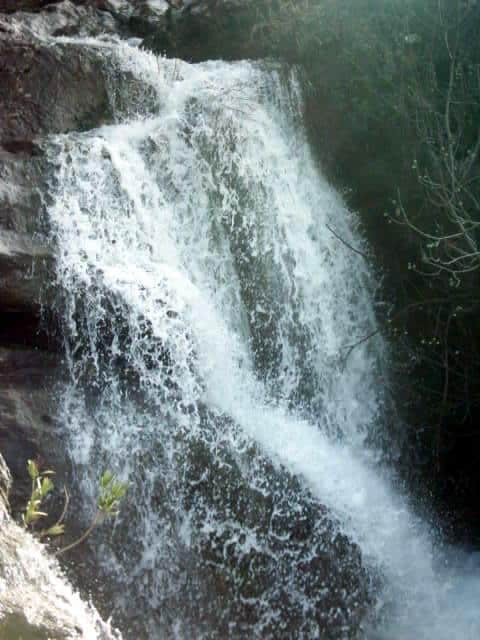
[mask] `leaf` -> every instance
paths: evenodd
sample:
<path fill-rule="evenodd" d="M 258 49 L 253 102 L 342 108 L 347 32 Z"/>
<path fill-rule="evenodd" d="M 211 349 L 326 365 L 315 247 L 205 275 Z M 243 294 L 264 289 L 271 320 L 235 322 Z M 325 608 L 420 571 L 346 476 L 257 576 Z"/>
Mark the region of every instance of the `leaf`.
<path fill-rule="evenodd" d="M 26 525 L 28 525 L 38 520 L 42 517 L 46 517 L 48 514 L 44 512 L 38 511 L 32 506 L 31 508 L 28 508 L 24 516 L 24 521 Z"/>
<path fill-rule="evenodd" d="M 62 524 L 56 524 L 51 527 L 44 532 L 43 531 L 42 535 L 49 536 L 59 536 L 64 534 L 64 525 Z"/>
<path fill-rule="evenodd" d="M 48 477 L 44 477 L 43 479 L 42 477 L 41 487 L 40 492 L 41 490 L 41 496 L 44 497 L 53 490 L 54 486 L 53 482 Z"/>
<path fill-rule="evenodd" d="M 100 484 L 101 488 L 106 489 L 111 482 L 113 481 L 114 477 L 113 473 L 108 470 L 106 470 L 102 475 L 100 480 Z"/>
<path fill-rule="evenodd" d="M 98 500 L 98 509 L 104 514 L 108 516 L 114 516 L 118 514 L 121 499 L 125 496 L 128 486 L 127 484 L 117 480 L 114 474 L 109 471 L 105 471 L 100 480 L 100 494 Z"/>
<path fill-rule="evenodd" d="M 28 473 L 32 481 L 35 481 L 38 477 L 39 476 L 39 472 L 37 464 L 32 460 L 28 460 L 27 465 Z"/>

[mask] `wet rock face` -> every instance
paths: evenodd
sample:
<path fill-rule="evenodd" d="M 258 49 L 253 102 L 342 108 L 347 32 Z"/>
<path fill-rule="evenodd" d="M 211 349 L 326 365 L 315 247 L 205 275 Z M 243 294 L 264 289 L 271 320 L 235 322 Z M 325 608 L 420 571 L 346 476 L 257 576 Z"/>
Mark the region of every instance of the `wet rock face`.
<path fill-rule="evenodd" d="M 13 477 L 11 502 L 14 513 L 25 504 L 29 493 L 30 483 L 26 470 L 27 460 L 40 456 L 44 461 L 61 473 L 63 453 L 56 442 L 54 389 L 61 367 L 60 357 L 38 349 L 18 348 L 9 349 L 0 347 L 0 451 L 3 455 Z"/>
<path fill-rule="evenodd" d="M 14 2 L 11 0 L 0 0 L 0 12 L 5 13 L 13 13 L 16 11 L 37 11 L 49 4 L 53 4 L 56 0 L 18 0 Z"/>
<path fill-rule="evenodd" d="M 41 305 L 49 307 L 48 293 L 54 278 L 54 263 L 51 248 L 45 240 L 42 199 L 39 194 L 43 191 L 45 166 L 40 142 L 42 135 L 86 130 L 112 120 L 113 116 L 108 91 L 108 70 L 82 47 L 63 45 L 52 46 L 48 38 L 55 35 L 93 35 L 115 31 L 116 22 L 109 12 L 100 9 L 101 2 L 48 2 L 17 2 L 13 13 L 11 2 L 0 2 L 0 10 L 8 12 L 0 15 L 0 343 L 31 345 L 51 348 L 55 341 L 49 340 L 40 323 Z"/>
<path fill-rule="evenodd" d="M 19 140 L 0 146 L 0 344 L 17 344 L 46 347 L 54 346 L 54 341 L 47 340 L 47 332 L 42 329 L 41 315 L 41 304 L 48 304 L 49 283 L 53 282 L 53 271 L 54 263 L 52 253 L 42 233 L 41 200 L 38 189 L 43 180 L 43 160 L 36 144 L 29 140 Z"/>
<path fill-rule="evenodd" d="M 24 237 L 26 242 L 41 230 L 41 218 L 40 214 L 42 205 L 40 196 L 37 188 L 42 182 L 42 161 L 40 149 L 33 140 L 12 140 L 0 142 L 0 228 L 2 235 L 2 253 L 7 253 L 7 245 L 15 253 L 13 236 L 3 235 L 15 233 Z M 22 240 L 18 240 L 17 246 L 18 251 L 25 252 L 26 247 L 21 251 Z M 40 240 L 37 235 L 36 242 Z"/>
<path fill-rule="evenodd" d="M 28 489 L 25 468 L 26 460 L 40 454 L 48 464 L 60 472 L 64 456 L 54 454 L 53 416 L 55 412 L 53 385 L 60 369 L 60 340 L 56 338 L 57 324 L 51 301 L 54 291 L 54 250 L 48 241 L 41 193 L 45 193 L 48 167 L 42 152 L 42 139 L 45 135 L 85 130 L 113 120 L 113 114 L 108 91 L 111 69 L 93 52 L 84 47 L 58 43 L 52 46 L 53 36 L 87 36 L 117 32 L 118 24 L 107 2 L 93 1 L 78 2 L 8 1 L 0 0 L 0 447 L 14 476 L 13 505 L 24 504 Z"/>
<path fill-rule="evenodd" d="M 29 23 L 36 17 L 26 13 L 23 24 L 16 13 L 0 14 L 0 449 L 13 475 L 12 505 L 15 511 L 25 504 L 29 489 L 25 461 L 35 457 L 48 440 L 42 432 L 51 426 L 52 384 L 59 361 L 58 357 L 47 352 L 54 345 L 40 329 L 41 305 L 46 285 L 52 278 L 53 261 L 51 253 L 41 234 L 41 201 L 38 190 L 42 180 L 42 154 L 34 137 L 49 130 L 57 131 L 75 126 L 80 113 L 74 105 L 73 78 L 67 78 L 73 65 L 81 68 L 80 61 L 74 61 L 62 71 L 58 55 L 34 36 Z M 0 11 L 40 9 L 44 2 L 2 2 Z M 62 105 L 63 85 L 66 80 L 71 88 L 67 102 Z M 5 497 L 7 484 L 3 465 L 0 471 L 3 497 Z M 88 110 L 94 104 L 89 97 Z"/>
<path fill-rule="evenodd" d="M 39 293 L 42 289 L 46 280 L 52 272 L 53 259 L 47 247 L 27 234 L 21 234 L 11 231 L 4 231 L 0 237 L 0 289 L 2 293 L 2 307 L 6 313 L 31 313 L 40 315 L 40 298 Z"/>
<path fill-rule="evenodd" d="M 83 130 L 99 124 L 109 113 L 108 95 L 102 75 L 80 48 L 65 50 L 29 42 L 2 39 L 0 43 L 0 72 L 2 79 L 0 87 L 0 127 L 3 141 L 11 145 L 13 141 L 28 141 L 38 134 L 64 132 L 72 130 Z"/>
<path fill-rule="evenodd" d="M 192 513 L 192 520 L 201 533 L 195 547 L 199 556 L 197 570 L 210 586 L 209 599 L 191 618 L 203 621 L 206 631 L 213 619 L 216 629 L 207 631 L 206 637 L 258 637 L 279 639 L 324 637 L 332 640 L 355 637 L 369 601 L 369 578 L 363 566 L 360 550 L 341 534 L 331 516 L 289 472 L 265 459 L 255 447 L 249 447 L 239 456 L 232 455 L 227 448 L 220 447 L 215 456 L 203 443 L 197 443 L 189 451 L 185 508 Z M 215 530 L 214 520 L 223 524 Z M 197 603 L 190 602 L 193 614 Z"/>
<path fill-rule="evenodd" d="M 80 48 L 52 47 L 41 38 L 56 30 L 76 30 L 81 23 L 84 30 L 103 24 L 92 8 L 76 7 L 69 1 L 47 7 L 43 13 L 16 13 L 0 16 L 0 342 L 40 346 L 50 346 L 40 325 L 41 305 L 47 303 L 46 292 L 53 279 L 53 259 L 51 250 L 43 236 L 42 204 L 38 189 L 43 182 L 44 163 L 37 139 L 44 134 L 86 129 L 111 117 L 105 75 Z M 42 3 L 20 3 L 23 9 L 41 9 Z"/>

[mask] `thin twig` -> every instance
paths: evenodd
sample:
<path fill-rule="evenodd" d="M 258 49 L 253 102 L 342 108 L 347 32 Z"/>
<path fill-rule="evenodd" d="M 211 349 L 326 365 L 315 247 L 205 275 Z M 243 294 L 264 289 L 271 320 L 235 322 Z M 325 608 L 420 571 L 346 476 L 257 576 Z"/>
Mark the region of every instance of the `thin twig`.
<path fill-rule="evenodd" d="M 55 552 L 55 555 L 58 556 L 68 551 L 82 543 L 91 533 L 99 522 L 101 514 L 102 515 L 101 511 L 97 511 L 93 520 L 91 524 L 88 528 L 79 538 L 68 545 Z"/>
<path fill-rule="evenodd" d="M 63 509 L 61 514 L 54 526 L 57 526 L 62 524 L 66 515 L 68 508 L 70 497 L 66 487 L 64 485 L 64 491 L 65 499 Z"/>
<path fill-rule="evenodd" d="M 348 248 L 362 257 L 366 260 L 369 260 L 369 256 L 360 250 L 356 248 L 351 245 L 344 239 L 339 235 L 327 224 L 326 223 L 326 228 L 342 243 Z"/>
<path fill-rule="evenodd" d="M 411 310 L 432 304 L 452 303 L 452 301 L 457 299 L 461 300 L 466 297 L 459 296 L 454 298 L 436 298 L 428 299 L 418 302 L 408 304 L 393 315 L 388 322 L 392 323 L 400 317 Z M 364 336 L 354 343 L 350 345 L 344 345 L 341 349 L 347 349 L 347 352 L 343 359 L 343 363 L 345 364 L 352 351 L 359 346 L 380 333 L 383 329 L 379 327 L 368 334 Z"/>

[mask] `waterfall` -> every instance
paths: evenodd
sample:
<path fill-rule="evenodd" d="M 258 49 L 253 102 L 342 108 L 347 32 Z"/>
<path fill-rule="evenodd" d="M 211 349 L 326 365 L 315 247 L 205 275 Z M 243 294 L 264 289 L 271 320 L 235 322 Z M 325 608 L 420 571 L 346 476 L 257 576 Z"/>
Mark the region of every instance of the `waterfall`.
<path fill-rule="evenodd" d="M 480 583 L 458 557 L 455 569 L 446 562 L 448 557 L 386 473 L 379 445 L 387 416 L 388 353 L 375 321 L 375 279 L 355 217 L 321 175 L 311 155 L 302 126 L 301 92 L 295 73 L 272 63 L 210 62 L 197 65 L 158 58 L 125 43 L 83 39 L 77 46 L 89 46 L 112 62 L 112 97 L 118 121 L 96 130 L 51 138 L 46 146 L 52 169 L 47 205 L 56 256 L 71 380 L 64 384 L 62 421 L 84 506 L 94 502 L 96 479 L 108 467 L 129 483 L 128 504 L 111 532 L 98 533 L 93 550 L 101 573 L 112 585 L 112 606 L 128 637 L 202 637 L 347 638 L 362 628 L 365 636 L 391 640 L 473 638 L 480 632 L 480 615 L 464 602 L 467 593 L 479 595 Z M 118 68 L 134 77 L 136 90 L 131 100 L 114 81 Z M 326 554 L 338 555 L 325 579 Z"/>

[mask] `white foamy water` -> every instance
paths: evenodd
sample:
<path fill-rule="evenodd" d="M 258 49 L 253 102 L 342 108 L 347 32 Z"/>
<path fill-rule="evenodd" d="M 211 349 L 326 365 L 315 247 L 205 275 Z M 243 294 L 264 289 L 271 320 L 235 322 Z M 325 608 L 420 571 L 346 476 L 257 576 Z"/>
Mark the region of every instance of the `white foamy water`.
<path fill-rule="evenodd" d="M 129 565 L 128 550 L 114 556 L 105 549 L 104 561 L 133 594 L 143 591 L 155 611 L 180 584 L 169 563 L 180 548 L 191 549 L 199 532 L 180 485 L 189 447 L 205 446 L 214 460 L 220 444 L 234 455 L 254 443 L 265 458 L 298 478 L 320 504 L 326 506 L 340 531 L 360 547 L 365 567 L 383 580 L 376 597 L 380 616 L 366 634 L 388 640 L 477 638 L 480 632 L 478 568 L 441 550 L 425 526 L 375 463 L 379 453 L 369 446 L 387 418 L 383 390 L 387 367 L 386 351 L 380 336 L 356 346 L 345 360 L 348 347 L 375 330 L 374 279 L 368 263 L 335 236 L 365 252 L 367 248 L 357 228 L 356 219 L 322 177 L 311 156 L 302 131 L 300 92 L 294 75 L 282 69 L 243 62 L 232 64 L 213 62 L 195 66 L 158 59 L 129 46 L 104 43 L 100 47 L 119 69 L 131 71 L 156 101 L 143 111 L 137 94 L 134 109 L 120 112 L 118 123 L 85 134 L 60 137 L 51 142 L 51 160 L 55 166 L 49 215 L 58 249 L 58 277 L 63 290 L 72 384 L 65 389 L 65 419 L 68 423 L 72 451 L 85 492 L 94 491 L 95 477 L 109 464 L 130 481 L 134 516 L 121 527 L 134 530 L 135 566 Z M 254 529 L 245 526 L 242 546 L 261 551 Z M 227 526 L 218 512 L 210 512 L 207 526 L 219 532 Z M 219 435 L 215 426 L 222 421 L 237 425 Z M 186 638 L 180 617 L 169 626 Z M 250 635 L 262 637 L 262 626 L 252 628 Z M 294 595 L 301 602 L 309 600 L 306 594 Z M 242 521 L 227 525 L 242 530 Z"/>

